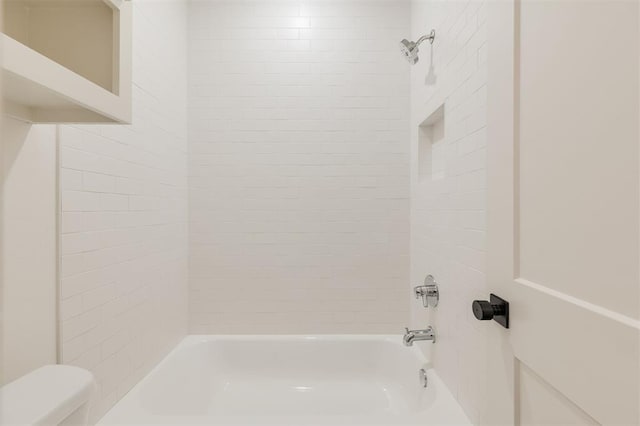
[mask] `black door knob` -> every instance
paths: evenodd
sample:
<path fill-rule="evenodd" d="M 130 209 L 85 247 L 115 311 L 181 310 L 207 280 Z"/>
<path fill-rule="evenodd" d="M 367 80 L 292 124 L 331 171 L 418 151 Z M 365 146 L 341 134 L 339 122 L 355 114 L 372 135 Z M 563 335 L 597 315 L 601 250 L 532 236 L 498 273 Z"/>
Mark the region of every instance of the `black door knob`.
<path fill-rule="evenodd" d="M 475 317 L 479 320 L 489 320 L 493 319 L 495 315 L 504 315 L 504 306 L 500 305 L 492 305 L 489 301 L 483 300 L 474 300 L 472 306 L 473 312 Z"/>
<path fill-rule="evenodd" d="M 490 297 L 490 301 L 482 300 L 474 300 L 472 304 L 472 310 L 475 317 L 479 320 L 489 320 L 493 319 L 506 328 L 509 328 L 509 303 L 491 293 Z"/>

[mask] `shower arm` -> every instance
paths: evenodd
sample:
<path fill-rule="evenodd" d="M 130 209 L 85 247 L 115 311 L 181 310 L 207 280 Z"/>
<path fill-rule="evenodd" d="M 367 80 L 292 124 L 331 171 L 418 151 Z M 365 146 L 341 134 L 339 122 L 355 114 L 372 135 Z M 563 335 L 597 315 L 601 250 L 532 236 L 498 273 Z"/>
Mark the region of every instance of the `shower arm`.
<path fill-rule="evenodd" d="M 428 40 L 430 41 L 430 44 L 433 44 L 435 37 L 435 30 L 431 30 L 431 32 L 427 35 L 422 36 L 415 42 L 416 47 L 420 45 L 423 41 Z"/>

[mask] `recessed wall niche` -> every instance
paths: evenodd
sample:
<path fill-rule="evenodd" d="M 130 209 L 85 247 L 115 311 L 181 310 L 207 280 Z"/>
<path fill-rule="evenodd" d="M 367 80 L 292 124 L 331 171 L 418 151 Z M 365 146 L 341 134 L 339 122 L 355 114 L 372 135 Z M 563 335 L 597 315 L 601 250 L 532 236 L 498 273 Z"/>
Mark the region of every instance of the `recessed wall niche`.
<path fill-rule="evenodd" d="M 439 107 L 431 114 L 419 125 L 418 148 L 418 176 L 420 182 L 441 180 L 446 176 L 445 146 L 445 111 L 444 104 Z"/>

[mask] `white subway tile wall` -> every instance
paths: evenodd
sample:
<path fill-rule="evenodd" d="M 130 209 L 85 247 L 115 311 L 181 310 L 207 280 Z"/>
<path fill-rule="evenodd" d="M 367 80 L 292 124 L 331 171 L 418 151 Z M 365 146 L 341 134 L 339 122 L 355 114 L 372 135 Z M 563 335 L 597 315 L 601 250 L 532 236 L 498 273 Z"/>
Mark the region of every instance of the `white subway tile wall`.
<path fill-rule="evenodd" d="M 409 139 L 409 65 L 401 59 L 397 44 L 409 31 L 409 1 L 312 0 L 308 1 L 195 1 L 190 2 L 189 44 L 190 332 L 200 333 L 398 333 L 408 319 Z M 98 202 L 79 198 L 78 203 Z"/>
<path fill-rule="evenodd" d="M 133 79 L 134 116 L 132 125 L 61 126 L 59 131 L 60 155 L 61 227 L 60 242 L 61 264 L 61 314 L 62 362 L 87 368 L 95 374 L 98 382 L 98 396 L 91 415 L 95 421 L 118 400 L 187 333 L 188 271 L 187 105 L 186 1 L 138 0 L 133 3 L 134 38 Z"/>
<path fill-rule="evenodd" d="M 142 377 L 186 332 L 199 333 L 397 333 L 407 321 L 408 286 L 420 283 L 429 272 L 441 283 L 441 305 L 430 313 L 411 299 L 411 326 L 436 325 L 439 344 L 430 347 L 438 372 L 473 421 L 477 420 L 483 401 L 481 373 L 486 361 L 474 349 L 483 343 L 483 330 L 470 315 L 469 304 L 474 298 L 485 298 L 484 256 L 485 218 L 486 30 L 484 1 L 379 0 L 191 1 L 188 15 L 186 2 L 138 1 L 134 3 L 134 124 L 130 126 L 64 126 L 60 127 L 62 361 L 93 370 L 99 381 L 98 403 L 92 418 L 98 418 Z M 439 180 L 418 178 L 418 125 L 442 104 L 446 105 Z M 433 28 L 438 32 L 435 44 L 421 46 L 421 61 L 412 69 L 399 55 L 397 41 L 410 35 L 415 39 Z"/>
<path fill-rule="evenodd" d="M 420 62 L 412 69 L 411 84 L 412 97 L 411 122 L 412 156 L 411 191 L 411 285 L 421 284 L 427 274 L 433 274 L 440 284 L 441 298 L 436 311 L 425 311 L 417 301 L 411 305 L 413 326 L 422 326 L 430 323 L 436 326 L 438 341 L 431 348 L 436 370 L 474 423 L 478 421 L 484 398 L 484 374 L 486 363 L 483 347 L 486 324 L 480 324 L 473 318 L 470 308 L 472 300 L 488 298 L 485 280 L 486 140 L 486 2 L 474 0 L 450 1 L 412 0 L 412 35 L 415 39 L 435 28 L 437 34 L 432 50 L 428 44 L 421 45 Z M 418 126 L 443 103 L 445 109 L 443 151 L 441 179 L 420 179 L 418 172 Z"/>

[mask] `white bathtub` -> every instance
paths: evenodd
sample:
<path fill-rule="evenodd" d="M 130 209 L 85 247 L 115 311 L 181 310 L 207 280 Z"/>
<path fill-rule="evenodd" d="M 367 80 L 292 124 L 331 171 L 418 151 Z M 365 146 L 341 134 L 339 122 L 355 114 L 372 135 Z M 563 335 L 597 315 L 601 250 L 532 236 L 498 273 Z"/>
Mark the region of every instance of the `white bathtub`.
<path fill-rule="evenodd" d="M 375 336 L 342 335 L 338 336 L 189 336 L 102 418 L 99 425 L 155 425 L 162 424 L 185 425 L 199 424 L 220 425 L 450 425 L 470 424 L 459 406 L 416 347 L 403 347 L 400 336 Z M 418 373 L 421 368 L 427 369 L 428 388 L 421 387 Z M 432 344 L 428 342 L 418 342 L 413 345 Z"/>

